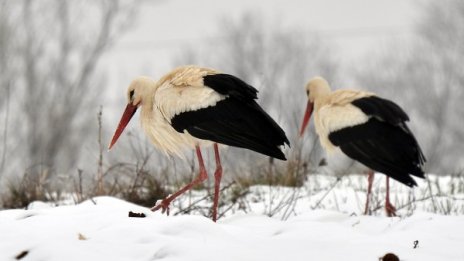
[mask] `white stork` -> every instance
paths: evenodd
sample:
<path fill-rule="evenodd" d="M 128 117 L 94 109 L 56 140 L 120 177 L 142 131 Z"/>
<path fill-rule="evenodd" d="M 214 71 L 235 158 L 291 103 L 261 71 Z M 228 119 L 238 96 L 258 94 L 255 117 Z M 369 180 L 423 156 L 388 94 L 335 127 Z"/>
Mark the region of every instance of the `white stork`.
<path fill-rule="evenodd" d="M 161 208 L 163 213 L 169 210 L 170 203 L 178 196 L 207 179 L 207 175 L 200 148 L 204 146 L 213 145 L 216 163 L 214 194 L 212 213 L 213 222 L 217 220 L 217 210 L 219 198 L 219 187 L 222 174 L 222 168 L 219 155 L 218 143 L 252 150 L 282 160 L 287 160 L 278 146 L 290 144 L 284 132 L 277 124 L 256 102 L 258 91 L 237 77 L 211 69 L 194 66 L 183 66 L 175 69 L 163 77 L 158 82 L 146 77 L 140 77 L 133 80 L 127 91 L 127 97 L 128 103 L 110 144 L 109 149 L 113 146 L 138 108 L 141 108 L 141 122 L 146 134 L 155 146 L 166 154 L 175 155 L 183 158 L 183 150 L 187 148 L 195 148 L 199 164 L 199 176 L 190 183 L 175 193 L 162 200 L 160 204 L 154 206 L 151 210 L 155 211 Z"/>
<path fill-rule="evenodd" d="M 373 177 L 373 170 L 387 175 L 386 186 L 386 203 L 385 208 L 388 216 L 395 216 L 395 209 L 389 199 L 389 176 L 410 187 L 418 185 L 410 175 L 424 178 L 423 166 L 426 160 L 414 136 L 406 124 L 409 119 L 408 115 L 394 102 L 381 98 L 370 92 L 351 90 L 337 90 L 332 92 L 327 81 L 320 77 L 315 77 L 309 81 L 305 88 L 308 98 L 307 106 L 300 131 L 300 136 L 302 136 L 314 109 L 315 128 L 323 148 L 330 153 L 335 151 L 340 150 L 349 157 L 360 162 L 369 168 L 368 189 L 365 211 L 367 215 Z"/>

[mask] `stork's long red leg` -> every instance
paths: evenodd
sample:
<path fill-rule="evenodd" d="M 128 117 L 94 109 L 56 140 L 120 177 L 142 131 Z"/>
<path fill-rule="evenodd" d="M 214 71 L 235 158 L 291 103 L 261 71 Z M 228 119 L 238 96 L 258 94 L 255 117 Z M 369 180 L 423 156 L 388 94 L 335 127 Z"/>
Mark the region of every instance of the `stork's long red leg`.
<path fill-rule="evenodd" d="M 372 185 L 374 177 L 374 172 L 373 170 L 369 170 L 368 173 L 368 183 L 367 194 L 366 198 L 365 209 L 364 213 L 365 215 L 369 214 L 369 203 L 371 199 L 371 195 Z"/>
<path fill-rule="evenodd" d="M 168 216 L 169 214 L 169 206 L 170 204 L 175 198 L 189 190 L 194 186 L 202 182 L 207 179 L 207 173 L 204 164 L 203 158 L 199 147 L 197 144 L 196 149 L 196 153 L 198 158 L 199 164 L 199 176 L 190 183 L 175 193 L 162 200 L 160 204 L 155 206 L 151 208 L 152 211 L 156 211 L 162 208 L 162 213 L 166 212 L 167 211 Z"/>
<path fill-rule="evenodd" d="M 389 188 L 390 188 L 389 183 L 389 178 L 387 175 L 386 180 L 386 200 L 385 207 L 386 213 L 388 217 L 392 217 L 396 216 L 396 208 L 392 205 L 390 201 L 390 197 Z"/>
<path fill-rule="evenodd" d="M 216 169 L 214 175 L 215 179 L 214 190 L 214 198 L 212 210 L 212 219 L 215 223 L 217 219 L 217 214 L 219 199 L 219 194 L 220 184 L 222 176 L 222 167 L 220 159 L 218 147 L 217 143 L 215 143 L 214 146 L 215 157 L 216 163 Z"/>

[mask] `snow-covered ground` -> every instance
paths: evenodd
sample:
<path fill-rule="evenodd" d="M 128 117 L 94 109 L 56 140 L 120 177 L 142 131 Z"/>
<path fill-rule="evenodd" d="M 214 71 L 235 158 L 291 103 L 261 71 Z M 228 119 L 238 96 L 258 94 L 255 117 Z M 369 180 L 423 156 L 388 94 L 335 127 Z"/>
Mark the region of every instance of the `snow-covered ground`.
<path fill-rule="evenodd" d="M 110 197 L 97 197 L 80 204 L 54 207 L 44 203 L 35 202 L 26 210 L 0 210 L 0 260 L 135 260 L 319 260 L 375 260 L 389 252 L 395 253 L 402 260 L 455 260 L 464 261 L 464 215 L 440 215 L 423 211 L 423 207 L 415 206 L 413 212 L 402 210 L 401 217 L 389 218 L 381 214 L 370 216 L 360 215 L 364 199 L 358 199 L 359 203 L 353 204 L 351 198 L 356 198 L 357 190 L 348 187 L 346 182 L 355 182 L 351 179 L 344 179 L 331 189 L 329 177 L 326 183 L 317 185 L 310 179 L 301 192 L 296 192 L 289 188 L 275 188 L 264 186 L 252 187 L 246 197 L 249 205 L 230 211 L 216 223 L 198 214 L 170 216 L 150 212 L 149 209 Z M 318 193 L 304 195 L 304 191 L 310 191 L 310 186 L 327 189 Z M 146 214 L 145 218 L 128 217 L 129 211 Z M 400 195 L 405 186 L 395 186 L 395 193 Z M 408 197 L 421 191 L 417 189 L 413 192 L 407 192 Z M 444 178 L 439 182 L 448 183 L 450 178 Z M 362 175 L 353 179 L 363 181 Z M 184 200 L 196 198 L 185 196 Z M 281 204 L 283 208 L 272 208 Z M 175 203 L 171 212 L 176 211 Z M 298 200 L 290 200 L 291 195 Z M 209 201 L 199 203 L 209 205 Z M 462 205 L 460 200 L 455 207 Z"/>

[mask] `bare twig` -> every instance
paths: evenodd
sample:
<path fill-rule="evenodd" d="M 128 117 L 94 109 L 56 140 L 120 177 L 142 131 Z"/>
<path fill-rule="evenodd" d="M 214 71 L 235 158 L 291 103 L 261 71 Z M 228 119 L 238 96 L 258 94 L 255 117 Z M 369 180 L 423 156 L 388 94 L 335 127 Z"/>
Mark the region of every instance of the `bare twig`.
<path fill-rule="evenodd" d="M 1 179 L 5 164 L 6 158 L 7 145 L 8 137 L 8 127 L 9 113 L 10 93 L 10 83 L 9 81 L 6 85 L 6 102 L 5 107 L 6 105 L 5 116 L 4 126 L 3 137 L 3 149 L 0 164 L 0 179 Z"/>
<path fill-rule="evenodd" d="M 434 211 L 435 213 L 437 210 L 437 205 L 434 199 L 433 194 L 431 183 L 430 179 L 429 178 L 427 174 L 426 176 L 426 180 L 429 192 L 430 197 Z"/>
<path fill-rule="evenodd" d="M 194 209 L 196 209 L 199 207 L 195 205 L 199 204 L 198 203 L 203 201 L 206 200 L 211 197 L 208 193 L 206 195 L 192 202 L 189 202 L 189 204 L 186 208 L 180 209 L 176 212 L 175 211 L 174 215 L 189 213 Z M 234 182 L 232 182 L 224 186 L 220 189 L 220 192 L 222 192 L 228 189 L 233 185 L 236 183 Z M 220 217 L 226 213 L 224 212 L 223 212 L 218 216 Z"/>
<path fill-rule="evenodd" d="M 75 184 L 75 193 L 76 197 L 74 201 L 74 203 L 78 203 L 82 202 L 83 198 L 83 170 L 79 169 L 77 171 L 78 176 L 77 179 L 77 184 Z"/>
<path fill-rule="evenodd" d="M 329 189 L 329 190 L 326 191 L 322 198 L 318 201 L 314 207 L 311 207 L 312 210 L 313 208 L 313 210 L 319 207 L 320 204 L 325 198 L 333 189 L 337 184 L 337 183 L 341 181 L 341 177 L 337 177 L 335 182 L 333 183 Z"/>
<path fill-rule="evenodd" d="M 104 192 L 103 177 L 103 155 L 102 134 L 102 106 L 100 106 L 99 111 L 97 115 L 98 127 L 98 136 L 99 152 L 98 165 L 96 181 L 97 181 L 97 195 L 102 195 L 106 192 Z"/>

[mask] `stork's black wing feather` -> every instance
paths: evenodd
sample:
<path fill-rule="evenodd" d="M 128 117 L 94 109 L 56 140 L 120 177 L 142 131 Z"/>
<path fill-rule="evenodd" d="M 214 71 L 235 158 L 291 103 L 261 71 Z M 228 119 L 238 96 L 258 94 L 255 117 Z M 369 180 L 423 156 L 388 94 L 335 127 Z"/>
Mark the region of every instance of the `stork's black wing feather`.
<path fill-rule="evenodd" d="M 417 184 L 408 174 L 424 178 L 423 164 L 425 163 L 425 158 L 414 136 L 407 126 L 405 122 L 409 119 L 407 115 L 399 106 L 392 102 L 375 96 L 358 99 L 351 103 L 358 107 L 365 113 L 372 117 L 365 123 L 345 128 L 329 133 L 329 139 L 334 145 L 339 146 L 342 151 L 350 157 L 362 163 L 375 171 L 381 172 L 409 186 L 413 186 Z"/>
<path fill-rule="evenodd" d="M 234 76 L 224 74 L 214 75 L 205 76 L 204 81 L 205 85 L 228 97 L 218 102 L 213 106 L 193 111 L 188 111 L 177 115 L 171 119 L 171 125 L 179 132 L 186 130 L 194 137 L 233 146 L 250 149 L 263 154 L 280 159 L 285 160 L 285 156 L 278 146 L 290 144 L 284 132 L 270 116 L 255 102 L 257 90 L 247 84 Z"/>
<path fill-rule="evenodd" d="M 388 122 L 392 124 L 398 124 L 402 122 L 409 121 L 408 115 L 404 112 L 402 108 L 392 101 L 375 96 L 370 96 L 362 98 L 353 101 L 352 104 L 360 109 L 367 115 L 372 116 L 380 120 Z"/>
<path fill-rule="evenodd" d="M 213 89 L 217 92 L 223 95 L 227 95 L 238 99 L 243 101 L 247 101 L 257 99 L 257 95 L 258 91 L 253 87 L 248 84 L 239 78 L 235 76 L 227 74 L 215 74 L 213 75 L 208 75 L 203 77 L 204 81 L 204 85 L 209 87 Z"/>

